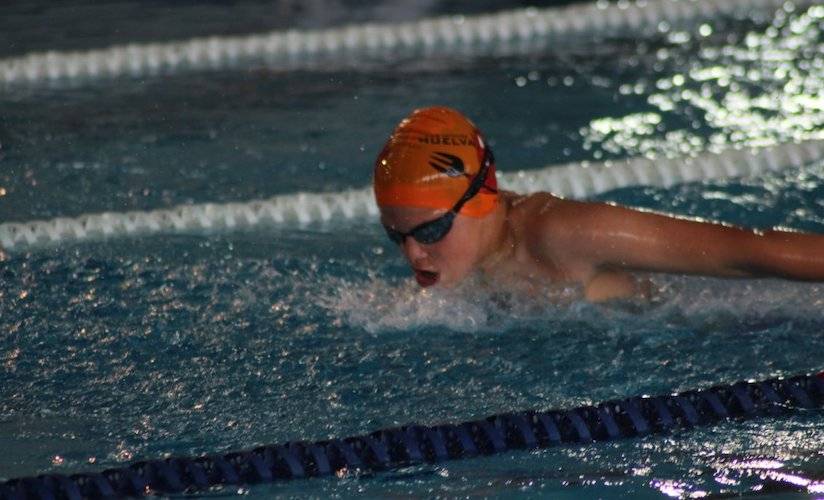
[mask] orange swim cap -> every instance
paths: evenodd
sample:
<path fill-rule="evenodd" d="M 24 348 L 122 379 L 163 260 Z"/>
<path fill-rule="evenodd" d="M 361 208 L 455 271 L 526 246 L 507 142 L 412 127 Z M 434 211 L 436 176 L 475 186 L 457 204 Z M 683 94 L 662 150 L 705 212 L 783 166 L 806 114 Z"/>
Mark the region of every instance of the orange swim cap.
<path fill-rule="evenodd" d="M 374 172 L 374 190 L 378 206 L 401 206 L 442 209 L 450 210 L 467 191 L 473 178 L 478 174 L 485 159 L 490 161 L 485 180 L 478 194 L 465 203 L 460 210 L 461 214 L 473 217 L 482 217 L 494 209 L 498 201 L 494 161 L 488 146 L 477 128 L 458 111 L 444 107 L 431 107 L 416 110 L 396 127 L 377 159 Z"/>

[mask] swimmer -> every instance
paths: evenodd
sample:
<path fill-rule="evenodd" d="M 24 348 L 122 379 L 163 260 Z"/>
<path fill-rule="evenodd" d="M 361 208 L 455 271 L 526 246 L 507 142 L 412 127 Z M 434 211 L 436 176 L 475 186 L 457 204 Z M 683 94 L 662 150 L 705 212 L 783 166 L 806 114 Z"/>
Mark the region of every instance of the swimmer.
<path fill-rule="evenodd" d="M 476 272 L 495 287 L 562 285 L 580 286 L 587 300 L 597 301 L 650 295 L 648 281 L 639 280 L 636 272 L 660 272 L 736 278 L 745 277 L 776 277 L 794 280 L 824 281 L 824 236 L 778 230 L 756 231 L 714 223 L 694 221 L 605 203 L 568 200 L 543 192 L 527 195 L 498 190 L 493 153 L 480 131 L 459 112 L 442 106 L 416 110 L 397 126 L 379 155 L 374 168 L 374 191 L 381 216 L 381 222 L 391 240 L 397 244 L 411 267 L 418 285 L 452 287 Z"/>

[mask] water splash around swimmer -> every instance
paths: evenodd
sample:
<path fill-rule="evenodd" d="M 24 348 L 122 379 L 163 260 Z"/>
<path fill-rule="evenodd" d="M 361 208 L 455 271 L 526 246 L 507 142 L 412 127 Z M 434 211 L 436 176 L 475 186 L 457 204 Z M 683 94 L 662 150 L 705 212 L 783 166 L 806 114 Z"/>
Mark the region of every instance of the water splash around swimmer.
<path fill-rule="evenodd" d="M 534 295 L 497 290 L 476 275 L 452 289 L 436 288 L 421 289 L 412 279 L 387 277 L 372 273 L 365 282 L 353 283 L 332 278 L 337 284 L 328 283 L 320 303 L 340 324 L 362 329 L 372 334 L 417 329 L 443 328 L 458 332 L 504 332 L 512 328 L 538 327 L 561 323 L 581 323 L 606 332 L 636 328 L 682 329 L 701 330 L 722 325 L 737 325 L 744 328 L 768 324 L 788 318 L 803 322 L 820 321 L 820 311 L 824 304 L 824 288 L 819 284 L 796 283 L 773 280 L 754 282 L 693 277 L 656 275 L 649 277 L 655 290 L 651 299 L 636 298 L 593 305 L 585 300 L 579 286 L 557 286 Z"/>

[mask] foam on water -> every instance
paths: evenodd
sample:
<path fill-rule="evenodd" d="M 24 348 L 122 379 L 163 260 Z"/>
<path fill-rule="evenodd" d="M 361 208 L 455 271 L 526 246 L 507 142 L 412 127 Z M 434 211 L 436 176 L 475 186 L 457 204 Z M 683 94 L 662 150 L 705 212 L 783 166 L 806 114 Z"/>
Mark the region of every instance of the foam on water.
<path fill-rule="evenodd" d="M 822 320 L 821 312 L 824 308 L 824 287 L 819 283 L 809 283 L 785 281 L 776 279 L 752 280 L 728 280 L 700 277 L 669 276 L 657 278 L 660 285 L 660 305 L 652 311 L 650 319 L 665 319 L 680 316 L 694 321 L 714 323 L 723 318 L 734 318 L 739 321 L 753 322 L 775 320 Z"/>
<path fill-rule="evenodd" d="M 644 277 L 652 281 L 655 292 L 649 301 L 640 298 L 595 305 L 584 301 L 579 286 L 556 287 L 539 296 L 508 293 L 485 284 L 477 276 L 453 289 L 421 289 L 412 279 L 384 278 L 371 273 L 367 281 L 357 283 L 330 277 L 323 288 L 331 292 L 321 296 L 321 304 L 342 323 L 372 333 L 441 327 L 458 332 L 504 331 L 518 327 L 543 325 L 550 330 L 560 322 L 582 322 L 599 329 L 617 325 L 627 328 L 661 325 L 695 328 L 713 327 L 721 329 L 726 322 L 753 325 L 785 321 L 806 322 L 820 320 L 824 301 L 824 285 L 776 280 L 731 280 L 697 277 L 659 275 Z"/>
<path fill-rule="evenodd" d="M 352 286 L 330 287 L 335 291 L 322 301 L 330 311 L 351 326 L 374 333 L 386 331 L 441 327 L 460 332 L 487 331 L 500 331 L 512 326 L 520 321 L 544 317 L 550 311 L 557 312 L 559 301 L 570 302 L 581 295 L 573 288 L 558 288 L 552 301 L 516 301 L 514 297 L 482 284 L 480 278 L 476 277 L 467 280 L 454 289 L 435 288 L 422 289 L 411 279 L 386 279 L 373 275 L 367 282 Z"/>

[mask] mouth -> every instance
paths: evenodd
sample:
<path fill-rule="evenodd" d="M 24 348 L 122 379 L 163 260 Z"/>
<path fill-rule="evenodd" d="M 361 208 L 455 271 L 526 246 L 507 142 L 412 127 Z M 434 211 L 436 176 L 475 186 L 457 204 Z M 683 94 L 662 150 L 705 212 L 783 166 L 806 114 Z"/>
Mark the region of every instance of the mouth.
<path fill-rule="evenodd" d="M 439 278 L 439 273 L 435 272 L 418 269 L 413 269 L 415 274 L 415 278 L 417 282 L 420 286 L 425 288 L 434 285 L 438 282 Z"/>

